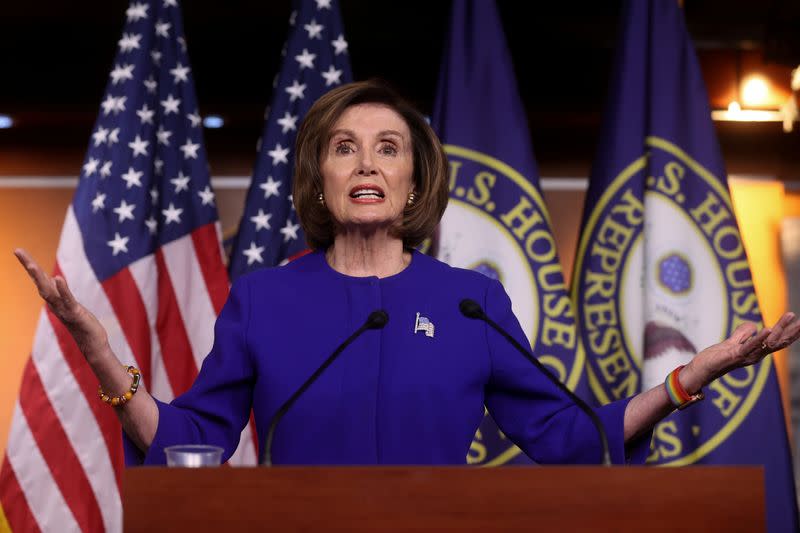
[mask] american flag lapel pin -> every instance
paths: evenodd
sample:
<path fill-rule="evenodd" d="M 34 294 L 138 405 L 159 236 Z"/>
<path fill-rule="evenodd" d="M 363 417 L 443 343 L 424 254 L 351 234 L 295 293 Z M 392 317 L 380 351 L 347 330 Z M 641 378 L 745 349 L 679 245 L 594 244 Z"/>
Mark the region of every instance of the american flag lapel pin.
<path fill-rule="evenodd" d="M 429 318 L 422 316 L 417 311 L 414 329 L 414 334 L 420 331 L 423 331 L 427 337 L 434 337 L 434 324 Z"/>

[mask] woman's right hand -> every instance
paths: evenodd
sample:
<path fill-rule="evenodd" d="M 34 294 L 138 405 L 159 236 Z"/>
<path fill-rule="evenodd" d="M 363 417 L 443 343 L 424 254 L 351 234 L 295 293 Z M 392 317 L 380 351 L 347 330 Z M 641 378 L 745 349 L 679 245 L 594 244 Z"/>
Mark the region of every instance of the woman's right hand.
<path fill-rule="evenodd" d="M 104 328 L 96 317 L 75 299 L 63 277 L 59 276 L 51 277 L 43 271 L 36 261 L 32 259 L 24 249 L 17 249 L 13 252 L 36 286 L 39 294 L 51 310 L 65 326 L 75 340 L 79 348 L 88 360 L 108 347 L 108 336 Z"/>

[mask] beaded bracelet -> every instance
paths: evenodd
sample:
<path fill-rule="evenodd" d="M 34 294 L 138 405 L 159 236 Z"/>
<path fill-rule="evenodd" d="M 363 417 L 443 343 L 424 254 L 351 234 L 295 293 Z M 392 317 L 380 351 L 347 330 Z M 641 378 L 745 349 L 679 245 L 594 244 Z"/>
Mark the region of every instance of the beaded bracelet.
<path fill-rule="evenodd" d="M 137 391 L 139 387 L 141 379 L 141 374 L 139 370 L 133 366 L 123 365 L 128 374 L 132 376 L 132 382 L 130 388 L 123 395 L 115 397 L 110 396 L 104 392 L 101 386 L 98 387 L 99 398 L 104 402 L 110 405 L 115 406 L 121 405 L 130 400 Z"/>
<path fill-rule="evenodd" d="M 680 383 L 678 377 L 680 372 L 685 366 L 681 365 L 668 374 L 664 383 L 666 391 L 672 403 L 677 409 L 681 410 L 698 401 L 704 399 L 704 394 L 701 390 L 693 395 L 689 395 Z"/>

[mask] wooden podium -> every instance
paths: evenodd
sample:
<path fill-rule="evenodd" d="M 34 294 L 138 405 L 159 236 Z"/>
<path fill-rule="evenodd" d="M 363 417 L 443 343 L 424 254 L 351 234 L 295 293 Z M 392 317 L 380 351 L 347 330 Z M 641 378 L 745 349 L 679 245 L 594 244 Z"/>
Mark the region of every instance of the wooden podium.
<path fill-rule="evenodd" d="M 442 530 L 478 532 L 520 530 L 553 531 L 672 532 L 678 530 L 705 531 L 763 531 L 765 527 L 764 471 L 758 467 L 694 467 L 672 468 L 630 467 L 516 467 L 492 468 L 444 467 L 303 467 L 183 469 L 142 467 L 125 470 L 123 477 L 124 532 L 189 531 L 193 533 L 229 531 L 425 531 Z"/>

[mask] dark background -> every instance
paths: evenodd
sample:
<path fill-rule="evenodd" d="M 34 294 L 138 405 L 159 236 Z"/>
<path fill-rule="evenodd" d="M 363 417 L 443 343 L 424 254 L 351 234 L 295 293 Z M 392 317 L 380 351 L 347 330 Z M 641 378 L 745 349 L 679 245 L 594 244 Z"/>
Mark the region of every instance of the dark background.
<path fill-rule="evenodd" d="M 0 112 L 14 116 L 16 127 L 0 131 L 0 175 L 77 175 L 123 28 L 128 2 L 101 0 L 38 0 L 34 2 L 0 2 Z M 534 2 L 499 0 L 499 6 L 526 109 L 542 176 L 587 176 L 594 153 L 607 87 L 622 1 Z M 279 71 L 280 51 L 287 34 L 291 1 L 183 0 L 182 5 L 185 33 L 202 114 L 220 114 L 227 120 L 224 129 L 204 131 L 213 175 L 250 174 L 274 75 Z M 355 79 L 377 76 L 389 81 L 427 113 L 431 111 L 450 3 L 440 0 L 385 2 L 370 0 L 340 0 Z M 744 55 L 786 75 L 783 81 L 788 91 L 789 71 L 800 63 L 800 0 L 686 0 L 683 10 L 702 64 L 713 105 L 724 105 L 731 69 Z M 779 123 L 716 123 L 729 172 L 771 175 L 787 180 L 800 180 L 800 131 L 784 134 Z"/>

